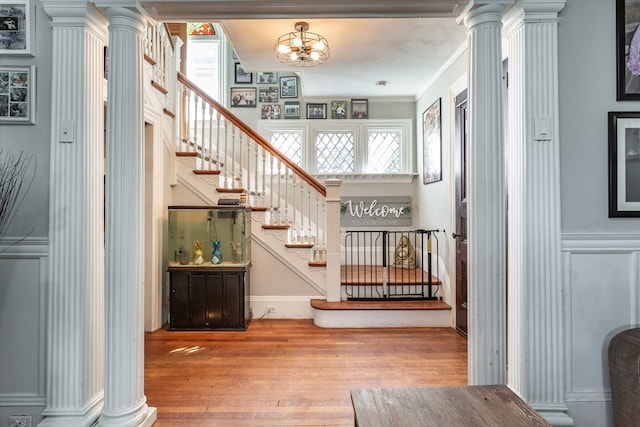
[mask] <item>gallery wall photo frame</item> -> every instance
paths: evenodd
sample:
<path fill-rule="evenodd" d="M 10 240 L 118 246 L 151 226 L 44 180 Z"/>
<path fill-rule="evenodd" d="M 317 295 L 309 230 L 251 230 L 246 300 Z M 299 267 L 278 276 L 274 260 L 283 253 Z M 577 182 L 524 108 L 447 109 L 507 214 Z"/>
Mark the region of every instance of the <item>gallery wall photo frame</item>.
<path fill-rule="evenodd" d="M 331 102 L 331 119 L 347 119 L 347 100 L 335 100 Z"/>
<path fill-rule="evenodd" d="M 442 180 L 442 148 L 441 125 L 441 98 L 439 98 L 429 106 L 423 113 L 423 183 L 424 185 L 440 181 Z"/>
<path fill-rule="evenodd" d="M 299 101 L 286 101 L 284 104 L 284 119 L 299 119 L 300 117 L 300 105 Z"/>
<path fill-rule="evenodd" d="M 34 56 L 33 48 L 34 28 L 33 18 L 30 0 L 20 0 L 16 1 L 0 1 L 0 55 L 25 55 Z"/>
<path fill-rule="evenodd" d="M 297 76 L 283 76 L 279 78 L 280 82 L 280 98 L 298 98 L 298 80 Z"/>
<path fill-rule="evenodd" d="M 368 99 L 351 99 L 351 117 L 354 119 L 368 119 Z"/>
<path fill-rule="evenodd" d="M 32 65 L 30 66 L 0 66 L 0 124 L 35 124 L 36 68 Z"/>
<path fill-rule="evenodd" d="M 307 119 L 327 119 L 327 103 L 309 103 L 306 105 L 307 111 Z"/>
<path fill-rule="evenodd" d="M 234 75 L 235 77 L 234 82 L 237 84 L 253 84 L 253 73 L 245 71 L 245 70 L 241 63 L 237 62 L 235 64 L 235 70 Z"/>
<path fill-rule="evenodd" d="M 238 108 L 256 108 L 257 90 L 255 87 L 230 87 L 230 93 L 231 107 Z"/>
<path fill-rule="evenodd" d="M 256 83 L 259 84 L 277 84 L 278 82 L 278 73 L 276 72 L 257 72 L 256 75 Z"/>
<path fill-rule="evenodd" d="M 640 112 L 608 112 L 608 134 L 609 208 L 609 217 L 640 217 Z"/>
<path fill-rule="evenodd" d="M 617 100 L 640 100 L 640 0 L 616 0 L 616 88 Z"/>

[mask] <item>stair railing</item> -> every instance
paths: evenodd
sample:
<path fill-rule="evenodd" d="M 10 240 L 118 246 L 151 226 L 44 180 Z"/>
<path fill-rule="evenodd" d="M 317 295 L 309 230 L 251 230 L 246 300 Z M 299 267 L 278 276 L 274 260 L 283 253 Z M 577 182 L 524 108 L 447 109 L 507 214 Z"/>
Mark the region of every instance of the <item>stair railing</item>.
<path fill-rule="evenodd" d="M 190 154 L 197 158 L 198 169 L 220 176 L 218 193 L 247 193 L 249 205 L 256 210 L 266 210 L 265 225 L 277 228 L 288 228 L 288 244 L 295 246 L 317 246 L 324 241 L 324 199 L 326 195 L 326 187 L 278 150 L 256 131 L 247 125 L 222 105 L 201 90 L 183 75 L 178 72 L 178 89 L 181 108 L 178 113 L 178 121 L 184 123 L 185 133 L 178 138 L 176 152 Z"/>

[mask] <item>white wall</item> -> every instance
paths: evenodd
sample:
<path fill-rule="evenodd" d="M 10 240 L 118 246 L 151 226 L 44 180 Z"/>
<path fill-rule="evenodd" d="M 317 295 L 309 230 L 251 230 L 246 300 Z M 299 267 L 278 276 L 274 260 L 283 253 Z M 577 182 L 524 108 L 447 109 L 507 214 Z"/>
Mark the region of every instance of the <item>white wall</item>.
<path fill-rule="evenodd" d="M 0 245 L 0 425 L 5 426 L 9 415 L 22 414 L 32 415 L 34 423 L 39 420 L 45 404 L 45 372 L 44 368 L 46 335 L 46 289 L 48 278 L 49 175 L 51 82 L 51 45 L 52 29 L 40 3 L 32 1 L 37 34 L 34 41 L 35 56 L 0 56 L 0 66 L 36 66 L 36 100 L 35 125 L 0 125 L 0 149 L 16 153 L 23 150 L 25 154 L 33 156 L 31 166 L 35 176 L 15 217 L 6 235 L 9 242 L 27 237 L 23 242 L 11 247 Z"/>
<path fill-rule="evenodd" d="M 607 111 L 639 111 L 640 101 L 616 101 L 615 0 L 569 0 L 560 15 L 559 32 L 559 67 L 561 178 L 563 251 L 563 287 L 565 298 L 567 352 L 566 359 L 566 401 L 576 426 L 593 427 L 612 425 L 607 352 L 607 347 L 615 332 L 640 324 L 638 301 L 640 290 L 640 218 L 608 219 L 607 124 Z"/>

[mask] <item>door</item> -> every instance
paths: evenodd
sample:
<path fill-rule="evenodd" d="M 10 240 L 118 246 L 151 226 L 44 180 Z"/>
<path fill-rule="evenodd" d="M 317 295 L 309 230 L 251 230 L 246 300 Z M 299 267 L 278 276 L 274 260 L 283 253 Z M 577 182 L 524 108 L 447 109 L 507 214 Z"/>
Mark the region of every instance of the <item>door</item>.
<path fill-rule="evenodd" d="M 467 244 L 468 240 L 467 227 L 467 170 L 468 136 L 467 93 L 466 90 L 455 97 L 455 150 L 454 171 L 455 175 L 456 229 L 452 236 L 455 240 L 456 250 L 456 330 L 466 338 L 468 325 L 467 298 Z"/>

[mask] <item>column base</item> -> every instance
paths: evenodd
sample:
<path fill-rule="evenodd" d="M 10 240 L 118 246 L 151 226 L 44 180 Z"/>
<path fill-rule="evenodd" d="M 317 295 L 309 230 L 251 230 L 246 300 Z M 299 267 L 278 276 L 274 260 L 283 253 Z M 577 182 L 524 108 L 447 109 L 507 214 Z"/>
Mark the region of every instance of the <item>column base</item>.
<path fill-rule="evenodd" d="M 103 414 L 97 422 L 96 426 L 101 427 L 149 427 L 153 425 L 157 419 L 157 408 L 153 407 L 147 407 L 145 404 L 145 408 L 141 412 L 134 415 L 130 414 L 125 414 L 118 416 L 106 416 Z"/>
<path fill-rule="evenodd" d="M 84 410 L 73 413 L 68 410 L 53 410 L 45 409 L 43 414 L 45 418 L 38 424 L 38 427 L 87 427 L 94 426 L 100 416 L 103 405 L 103 396 L 101 393 L 100 396 L 93 400 Z"/>
<path fill-rule="evenodd" d="M 531 405 L 536 411 L 552 425 L 555 427 L 574 427 L 575 425 L 573 420 L 568 416 L 567 412 L 567 408 L 562 409 L 557 407 L 557 405 L 550 406 L 546 405 Z"/>

